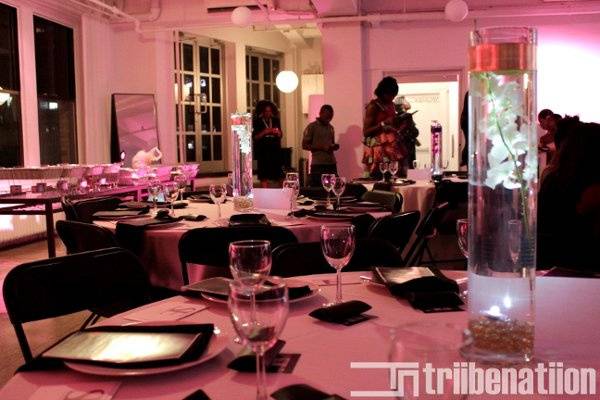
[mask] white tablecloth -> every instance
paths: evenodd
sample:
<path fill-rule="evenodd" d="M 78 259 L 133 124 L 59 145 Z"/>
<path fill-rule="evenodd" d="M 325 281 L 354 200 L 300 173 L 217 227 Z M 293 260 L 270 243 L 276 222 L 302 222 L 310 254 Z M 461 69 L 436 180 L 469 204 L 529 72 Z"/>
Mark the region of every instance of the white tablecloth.
<path fill-rule="evenodd" d="M 392 298 L 384 288 L 359 283 L 359 273 L 344 273 L 344 299 L 360 299 L 374 307 L 368 313 L 378 317 L 350 327 L 320 322 L 308 316 L 308 312 L 334 296 L 335 286 L 321 286 L 322 294 L 312 299 L 291 305 L 289 318 L 281 338 L 287 342 L 284 348 L 285 353 L 302 353 L 293 374 L 268 374 L 267 380 L 270 392 L 287 385 L 298 383 L 306 383 L 326 392 L 338 394 L 350 400 L 351 390 L 389 390 L 389 373 L 382 369 L 352 369 L 350 362 L 387 362 L 390 343 L 390 329 L 395 327 L 399 341 L 396 355 L 390 359 L 399 362 L 433 362 L 435 367 L 462 361 L 458 353 L 461 329 L 466 326 L 467 312 L 458 312 L 427 314 L 414 310 L 405 301 Z M 597 300 L 600 289 L 600 280 L 565 278 L 538 278 L 536 284 L 536 356 L 541 362 L 560 361 L 566 366 L 599 368 L 600 364 L 600 304 Z M 179 400 L 200 387 L 214 400 L 254 399 L 254 373 L 239 373 L 225 368 L 241 348 L 231 341 L 227 350 L 213 360 L 189 369 L 162 375 L 130 378 L 111 378 L 122 383 L 114 399 Z M 93 382 L 111 380 L 68 370 L 64 371 L 19 373 L 10 380 L 0 392 L 0 399 L 13 400 L 25 400 L 40 387 L 70 383 L 83 380 Z M 226 305 L 207 303 L 209 308 L 186 318 L 185 322 L 214 323 L 232 339 L 234 335 Z M 315 275 L 307 278 L 321 285 L 326 281 L 334 279 L 334 275 Z M 173 304 L 203 301 L 179 297 L 164 300 Z M 102 322 L 106 324 L 121 324 L 129 322 L 121 315 Z M 514 399 L 514 396 L 492 396 L 491 399 Z M 429 398 L 467 398 L 438 396 Z M 528 398 L 546 398 L 542 396 L 528 396 Z M 152 304 L 144 307 L 151 308 L 158 305 Z M 454 277 L 461 273 L 449 273 Z"/>
<path fill-rule="evenodd" d="M 423 218 L 427 211 L 431 208 L 434 202 L 435 194 L 435 186 L 431 181 L 419 180 L 415 184 L 403 186 L 392 186 L 392 190 L 401 194 L 403 198 L 402 212 L 418 210 Z M 362 184 L 369 190 L 373 190 L 374 184 L 372 183 Z"/>
<path fill-rule="evenodd" d="M 182 221 L 179 225 L 163 229 L 150 229 L 145 232 L 140 258 L 147 269 L 153 285 L 179 290 L 182 285 L 181 268 L 178 251 L 178 241 L 187 230 L 197 228 L 227 226 L 229 217 L 234 214 L 233 201 L 229 201 L 221 205 L 221 219 L 218 218 L 218 210 L 216 205 L 204 203 L 190 203 L 187 208 L 175 210 L 176 215 L 193 214 L 201 214 L 207 216 L 206 220 L 198 222 Z M 302 219 L 291 219 L 286 217 L 288 210 L 256 210 L 266 214 L 272 225 L 285 227 L 294 233 L 299 242 L 318 242 L 320 238 L 320 227 L 329 221 Z M 203 279 L 205 271 L 201 268 L 189 268 L 190 283 Z M 116 225 L 115 221 L 95 221 L 100 225 L 114 230 Z M 371 215 L 379 218 L 389 214 L 388 212 L 375 212 Z"/>

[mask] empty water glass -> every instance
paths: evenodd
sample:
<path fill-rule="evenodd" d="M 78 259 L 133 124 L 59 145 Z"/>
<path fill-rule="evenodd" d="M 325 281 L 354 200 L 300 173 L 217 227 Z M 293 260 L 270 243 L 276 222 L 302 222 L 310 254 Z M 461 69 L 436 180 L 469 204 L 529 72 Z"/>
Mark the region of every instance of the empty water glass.
<path fill-rule="evenodd" d="M 327 203 L 326 205 L 328 209 L 330 206 L 330 192 L 332 191 L 333 187 L 333 181 L 337 175 L 333 174 L 322 174 L 321 177 L 321 182 L 323 187 L 326 192 L 327 198 Z"/>
<path fill-rule="evenodd" d="M 341 200 L 340 198 L 344 192 L 346 185 L 346 178 L 342 177 L 334 177 L 333 179 L 332 190 L 337 199 L 337 208 L 339 209 L 341 205 Z"/>
<path fill-rule="evenodd" d="M 225 184 L 211 184 L 209 187 L 209 195 L 211 199 L 217 206 L 218 218 L 221 218 L 221 205 L 224 201 L 226 196 L 227 189 Z"/>
<path fill-rule="evenodd" d="M 285 180 L 283 183 L 283 189 L 289 191 L 290 201 L 290 211 L 289 209 L 290 214 L 294 211 L 296 200 L 298 196 L 299 192 L 299 185 L 298 181 L 292 180 Z"/>
<path fill-rule="evenodd" d="M 381 182 L 385 182 L 385 174 L 388 170 L 389 166 L 388 162 L 380 162 L 379 165 L 379 169 L 382 175 L 382 178 Z"/>
<path fill-rule="evenodd" d="M 331 267 L 336 269 L 337 284 L 336 285 L 336 297 L 335 302 L 329 304 L 338 304 L 342 302 L 342 287 L 341 272 L 342 268 L 346 266 L 350 260 L 354 252 L 355 246 L 355 237 L 354 226 L 347 224 L 342 224 L 338 225 L 321 225 L 321 247 L 325 258 Z"/>
<path fill-rule="evenodd" d="M 392 181 L 395 181 L 399 168 L 399 162 L 396 160 L 392 161 L 390 161 L 389 166 L 389 171 L 392 175 Z"/>

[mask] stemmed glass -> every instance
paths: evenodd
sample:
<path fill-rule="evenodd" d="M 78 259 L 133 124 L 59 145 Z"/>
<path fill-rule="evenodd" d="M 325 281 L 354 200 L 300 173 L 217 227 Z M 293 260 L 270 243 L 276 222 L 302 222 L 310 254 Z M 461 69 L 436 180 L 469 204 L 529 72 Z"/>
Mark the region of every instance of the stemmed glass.
<path fill-rule="evenodd" d="M 326 207 L 329 208 L 331 204 L 330 203 L 330 192 L 332 191 L 333 185 L 333 179 L 335 179 L 335 174 L 322 174 L 321 177 L 321 182 L 323 187 L 327 194 L 327 203 Z"/>
<path fill-rule="evenodd" d="M 183 193 L 185 190 L 187 186 L 187 177 L 184 173 L 180 172 L 176 174 L 173 176 L 174 183 L 175 181 L 178 187 L 180 200 L 184 201 L 183 197 Z"/>
<path fill-rule="evenodd" d="M 227 191 L 227 188 L 225 184 L 211 184 L 209 187 L 209 195 L 211 199 L 217 206 L 218 214 L 218 218 L 221 218 L 221 204 L 225 199 Z"/>
<path fill-rule="evenodd" d="M 159 194 L 162 192 L 163 188 L 161 183 L 159 179 L 155 178 L 151 178 L 149 181 L 148 192 L 152 199 L 153 207 L 153 215 L 156 215 L 158 211 L 157 203 Z"/>
<path fill-rule="evenodd" d="M 288 290 L 282 278 L 271 278 L 268 285 L 260 283 L 256 288 L 251 288 L 236 280 L 231 282 L 228 301 L 231 320 L 235 330 L 244 344 L 250 346 L 256 355 L 256 377 L 257 381 L 256 400 L 269 400 L 266 382 L 266 367 L 264 357 L 266 351 L 275 344 L 285 325 L 289 310 L 289 301 Z"/>
<path fill-rule="evenodd" d="M 332 183 L 332 190 L 337 199 L 337 208 L 339 209 L 341 205 L 341 201 L 340 198 L 341 196 L 344 192 L 346 185 L 346 178 L 342 177 L 334 177 Z"/>
<path fill-rule="evenodd" d="M 391 180 L 392 178 L 392 182 L 395 182 L 397 173 L 398 173 L 399 167 L 399 162 L 396 160 L 389 162 L 389 171 L 392 175 Z"/>
<path fill-rule="evenodd" d="M 290 193 L 290 216 L 293 211 L 294 211 L 296 200 L 298 196 L 299 192 L 299 182 L 295 180 L 285 180 L 283 183 L 283 189 L 288 189 Z"/>
<path fill-rule="evenodd" d="M 299 176 L 297 172 L 287 172 L 286 175 L 285 180 L 290 180 L 298 182 L 299 185 Z"/>
<path fill-rule="evenodd" d="M 355 234 L 354 227 L 349 224 L 344 224 L 340 225 L 321 225 L 321 246 L 323 254 L 330 266 L 336 269 L 337 284 L 336 297 L 335 302 L 328 305 L 338 304 L 342 302 L 342 287 L 341 272 L 342 268 L 346 266 L 350 260 L 354 252 L 355 246 Z"/>
<path fill-rule="evenodd" d="M 170 215 L 175 218 L 174 203 L 178 198 L 179 196 L 179 188 L 177 184 L 178 183 L 170 182 L 164 186 L 164 192 L 166 197 L 170 204 Z"/>
<path fill-rule="evenodd" d="M 522 221 L 514 219 L 508 221 L 508 234 L 509 232 L 508 244 L 510 256 L 514 266 L 516 267 L 521 251 L 522 225 Z"/>
<path fill-rule="evenodd" d="M 381 182 L 385 182 L 385 174 L 388 170 L 389 166 L 389 163 L 387 162 L 380 162 L 379 165 L 379 169 L 382 175 L 382 179 Z"/>

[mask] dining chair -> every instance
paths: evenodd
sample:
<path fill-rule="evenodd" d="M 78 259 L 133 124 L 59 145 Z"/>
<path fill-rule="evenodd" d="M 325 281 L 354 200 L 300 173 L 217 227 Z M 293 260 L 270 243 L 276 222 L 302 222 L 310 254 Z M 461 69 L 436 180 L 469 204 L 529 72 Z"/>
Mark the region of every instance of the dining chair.
<path fill-rule="evenodd" d="M 361 199 L 363 201 L 367 201 L 382 204 L 380 205 L 384 206 L 393 213 L 397 213 L 401 211 L 403 203 L 403 198 L 401 194 L 396 192 L 386 191 L 372 190 L 374 191 L 368 191 L 364 193 Z"/>
<path fill-rule="evenodd" d="M 33 356 L 23 328 L 23 324 L 44 319 L 56 317 L 86 310 L 103 317 L 108 317 L 145 304 L 149 301 L 149 281 L 144 269 L 135 255 L 127 250 L 116 248 L 110 248 L 59 257 L 22 264 L 11 270 L 4 279 L 3 290 L 4 301 L 9 318 L 14 328 L 25 362 L 31 361 Z"/>
<path fill-rule="evenodd" d="M 407 266 L 419 266 L 423 261 L 423 257 L 426 252 L 429 259 L 428 261 L 434 264 L 437 262 L 434 258 L 428 244 L 429 241 L 437 235 L 437 231 L 441 220 L 449 208 L 449 204 L 447 202 L 435 205 L 431 208 L 418 225 L 415 231 L 416 238 L 412 245 L 408 251 L 405 258 Z"/>
<path fill-rule="evenodd" d="M 61 221 L 56 222 L 56 230 L 60 238 L 66 247 L 67 254 L 72 254 L 95 250 L 103 249 L 113 247 L 120 247 L 114 234 L 109 229 L 95 224 L 72 221 Z"/>
<path fill-rule="evenodd" d="M 353 217 L 350 222 L 354 226 L 356 238 L 367 238 L 367 237 L 372 226 L 376 221 L 376 218 L 371 215 L 372 214 L 364 213 Z"/>
<path fill-rule="evenodd" d="M 287 277 L 316 274 L 331 273 L 335 271 L 328 263 L 323 255 L 320 242 L 310 242 L 308 243 L 293 243 L 281 245 L 274 249 L 272 262 L 271 275 Z M 342 271 L 364 271 L 369 270 L 374 266 L 402 266 L 403 262 L 400 253 L 389 242 L 378 239 L 357 239 L 355 247 L 355 251 L 347 266 Z"/>
<path fill-rule="evenodd" d="M 182 275 L 184 285 L 189 284 L 188 264 L 196 264 L 223 268 L 223 276 L 230 276 L 229 269 L 229 257 L 228 252 L 230 243 L 242 240 L 270 240 L 272 249 L 284 243 L 297 243 L 297 238 L 291 231 L 283 227 L 269 226 L 238 226 L 234 227 L 200 228 L 187 231 L 180 239 L 178 244 Z"/>
<path fill-rule="evenodd" d="M 390 182 L 375 182 L 372 190 L 387 191 L 392 191 L 392 183 Z"/>
<path fill-rule="evenodd" d="M 66 216 L 67 220 L 70 220 L 87 223 L 92 223 L 94 219 L 93 214 L 99 211 L 108 211 L 115 210 L 122 201 L 119 197 L 99 197 L 97 198 L 93 198 L 78 200 L 72 200 L 66 199 L 62 201 L 62 206 Z"/>
<path fill-rule="evenodd" d="M 368 233 L 368 238 L 375 238 L 387 240 L 402 254 L 405 248 L 409 242 L 420 220 L 420 211 L 409 211 L 405 212 L 386 216 L 375 221 Z"/>

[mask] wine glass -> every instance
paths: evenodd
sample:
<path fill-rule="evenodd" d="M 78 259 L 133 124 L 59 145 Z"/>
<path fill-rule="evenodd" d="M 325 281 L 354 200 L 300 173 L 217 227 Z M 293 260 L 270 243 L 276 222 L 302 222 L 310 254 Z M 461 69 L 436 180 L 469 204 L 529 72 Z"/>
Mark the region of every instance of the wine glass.
<path fill-rule="evenodd" d="M 355 246 L 355 234 L 354 227 L 349 224 L 344 224 L 340 225 L 321 225 L 321 246 L 323 254 L 330 266 L 336 269 L 337 283 L 336 297 L 335 302 L 329 305 L 342 303 L 342 287 L 341 272 L 342 268 L 346 266 L 350 260 L 354 252 Z"/>
<path fill-rule="evenodd" d="M 218 214 L 218 218 L 221 218 L 221 203 L 225 200 L 227 189 L 226 184 L 211 184 L 209 187 L 209 195 L 211 199 L 217 206 Z"/>
<path fill-rule="evenodd" d="M 335 174 L 322 174 L 321 177 L 321 182 L 323 187 L 326 192 L 327 196 L 327 202 L 326 207 L 329 208 L 331 204 L 330 203 L 330 192 L 332 191 L 333 185 L 333 179 L 335 179 Z"/>
<path fill-rule="evenodd" d="M 458 245 L 465 258 L 469 259 L 468 258 L 469 254 L 468 249 L 468 232 L 469 224 L 468 219 L 457 219 L 456 224 L 456 230 L 458 242 Z"/>
<path fill-rule="evenodd" d="M 288 189 L 290 193 L 290 216 L 293 211 L 294 211 L 294 207 L 299 191 L 299 185 L 298 181 L 292 180 L 285 180 L 283 183 L 283 189 Z"/>
<path fill-rule="evenodd" d="M 396 160 L 389 162 L 389 171 L 392 175 L 392 182 L 395 182 L 397 173 L 398 173 L 399 167 L 399 162 Z"/>
<path fill-rule="evenodd" d="M 337 208 L 341 207 L 341 202 L 340 198 L 341 196 L 344 192 L 346 185 L 346 178 L 342 177 L 334 177 L 333 179 L 332 190 L 337 199 Z"/>
<path fill-rule="evenodd" d="M 389 166 L 389 163 L 387 162 L 380 162 L 379 165 L 379 169 L 382 175 L 382 179 L 381 182 L 385 182 L 385 174 L 388 170 Z"/>
<path fill-rule="evenodd" d="M 170 204 L 170 215 L 175 218 L 174 203 L 178 198 L 179 196 L 179 188 L 177 184 L 178 183 L 170 182 L 165 185 L 164 186 L 164 193 L 166 197 L 166 200 L 168 200 Z"/>
<path fill-rule="evenodd" d="M 148 192 L 151 197 L 151 198 L 153 205 L 153 215 L 157 215 L 158 209 L 157 205 L 158 197 L 163 189 L 162 185 L 159 179 L 155 178 L 151 178 L 149 181 L 148 190 Z"/>
<path fill-rule="evenodd" d="M 181 172 L 180 172 L 176 174 L 175 174 L 173 178 L 174 182 L 176 183 L 178 187 L 179 195 L 180 199 L 183 200 L 183 193 L 185 190 L 187 186 L 187 179 L 186 175 Z"/>
<path fill-rule="evenodd" d="M 245 240 L 233 242 L 229 245 L 229 264 L 231 273 L 235 280 L 239 281 L 246 286 L 255 287 L 263 283 L 266 278 L 269 274 L 271 267 L 271 249 L 270 242 L 265 240 Z"/>
<path fill-rule="evenodd" d="M 270 398 L 267 390 L 266 377 L 265 352 L 275 344 L 285 325 L 289 310 L 289 301 L 288 290 L 282 278 L 271 277 L 268 285 L 262 284 L 253 290 L 239 281 L 231 281 L 229 288 L 228 306 L 233 327 L 244 344 L 249 346 L 256 355 L 256 377 L 257 381 L 256 400 L 266 400 Z"/>
<path fill-rule="evenodd" d="M 522 225 L 522 221 L 517 219 L 513 219 L 508 221 L 508 244 L 510 256 L 514 266 L 516 267 L 521 251 Z"/>

